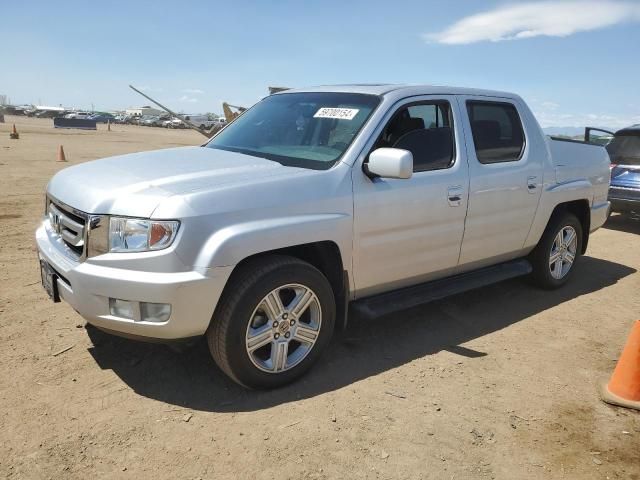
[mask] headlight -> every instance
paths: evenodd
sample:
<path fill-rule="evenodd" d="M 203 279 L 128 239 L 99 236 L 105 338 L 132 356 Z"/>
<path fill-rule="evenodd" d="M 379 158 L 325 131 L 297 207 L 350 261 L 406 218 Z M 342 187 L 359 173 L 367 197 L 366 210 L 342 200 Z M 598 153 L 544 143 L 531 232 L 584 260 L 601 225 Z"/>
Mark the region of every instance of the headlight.
<path fill-rule="evenodd" d="M 109 252 L 133 252 L 152 251 L 164 249 L 171 245 L 177 233 L 179 226 L 179 221 L 155 221 L 142 219 L 115 217 L 111 217 L 109 231 Z"/>

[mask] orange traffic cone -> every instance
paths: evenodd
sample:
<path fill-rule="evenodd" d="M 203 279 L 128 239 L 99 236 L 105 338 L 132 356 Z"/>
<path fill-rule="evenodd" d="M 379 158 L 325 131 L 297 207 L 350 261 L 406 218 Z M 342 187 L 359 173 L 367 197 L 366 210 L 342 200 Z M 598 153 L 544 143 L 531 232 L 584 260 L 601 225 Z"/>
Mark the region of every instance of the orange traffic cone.
<path fill-rule="evenodd" d="M 14 125 L 13 123 L 12 130 L 10 133 L 10 139 L 19 139 L 19 135 L 16 129 L 15 123 Z"/>
<path fill-rule="evenodd" d="M 67 161 L 66 158 L 62 145 L 59 145 L 57 157 L 57 161 L 60 162 L 65 162 Z"/>
<path fill-rule="evenodd" d="M 608 403 L 629 408 L 640 410 L 640 320 L 635 322 L 625 347 L 608 384 L 601 384 L 601 396 L 604 401 Z"/>

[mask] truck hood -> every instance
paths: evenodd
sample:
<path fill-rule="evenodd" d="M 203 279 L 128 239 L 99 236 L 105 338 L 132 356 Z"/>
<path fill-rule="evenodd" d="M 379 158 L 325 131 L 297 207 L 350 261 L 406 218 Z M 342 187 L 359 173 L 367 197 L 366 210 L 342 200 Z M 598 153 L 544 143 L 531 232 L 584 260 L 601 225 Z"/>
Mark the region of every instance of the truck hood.
<path fill-rule="evenodd" d="M 55 175 L 48 184 L 47 192 L 54 198 L 76 209 L 89 213 L 150 217 L 160 202 L 170 196 L 237 184 L 250 185 L 255 182 L 264 181 L 266 177 L 289 176 L 303 174 L 306 169 L 284 166 L 274 161 L 232 152 L 203 147 L 181 147 L 112 157 L 81 164 L 64 169 Z"/>

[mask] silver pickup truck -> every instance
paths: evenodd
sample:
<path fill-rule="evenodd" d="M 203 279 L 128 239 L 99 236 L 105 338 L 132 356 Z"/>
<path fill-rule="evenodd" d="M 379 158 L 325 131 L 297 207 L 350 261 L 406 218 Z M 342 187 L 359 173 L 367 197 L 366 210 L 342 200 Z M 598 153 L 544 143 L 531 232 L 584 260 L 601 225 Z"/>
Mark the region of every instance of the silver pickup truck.
<path fill-rule="evenodd" d="M 494 282 L 526 274 L 542 288 L 556 288 L 568 281 L 581 254 L 585 252 L 590 234 L 604 223 L 608 213 L 609 158 L 603 147 L 546 138 L 527 105 L 516 95 L 501 92 L 433 86 L 379 85 L 335 86 L 286 91 L 265 98 L 203 145 L 132 154 L 89 162 L 64 169 L 53 177 L 47 188 L 45 217 L 36 234 L 43 285 L 53 301 L 65 300 L 92 325 L 109 332 L 140 339 L 179 340 L 205 335 L 213 357 L 224 372 L 241 384 L 255 388 L 274 388 L 300 376 L 318 359 L 336 328 L 343 328 L 350 314 L 375 317 Z"/>

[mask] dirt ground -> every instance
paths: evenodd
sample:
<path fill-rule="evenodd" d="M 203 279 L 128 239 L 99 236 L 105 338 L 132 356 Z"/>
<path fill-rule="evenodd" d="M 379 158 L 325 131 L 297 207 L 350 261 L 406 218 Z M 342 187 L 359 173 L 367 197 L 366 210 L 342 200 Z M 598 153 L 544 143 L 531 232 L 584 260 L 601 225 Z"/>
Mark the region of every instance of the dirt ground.
<path fill-rule="evenodd" d="M 325 356 L 305 378 L 289 387 L 269 392 L 245 391 L 225 378 L 214 365 L 203 341 L 180 354 L 162 345 L 144 344 L 109 336 L 89 327 L 66 303 L 51 304 L 41 287 L 33 235 L 43 211 L 43 194 L 47 181 L 56 171 L 74 164 L 114 154 L 201 143 L 204 138 L 194 132 L 130 126 L 101 126 L 94 132 L 53 130 L 52 121 L 9 117 L 0 126 L 0 478 L 271 479 L 358 479 L 362 478 L 435 479 L 640 479 L 640 413 L 609 406 L 599 400 L 595 383 L 610 376 L 634 320 L 640 318 L 640 224 L 613 217 L 606 226 L 595 233 L 570 285 L 554 293 L 536 290 L 522 280 L 509 281 L 369 323 L 353 320 L 346 332 L 337 336 Z M 57 145 L 63 144 L 69 163 L 55 162 Z M 15 121 L 21 139 L 10 141 L 8 132 Z"/>

